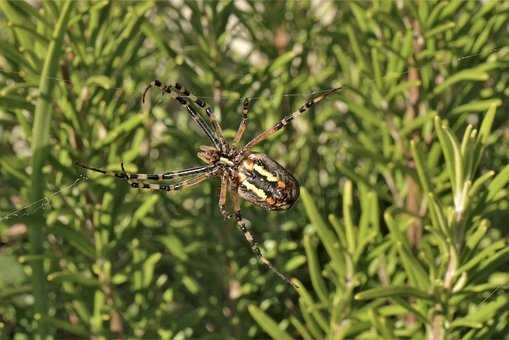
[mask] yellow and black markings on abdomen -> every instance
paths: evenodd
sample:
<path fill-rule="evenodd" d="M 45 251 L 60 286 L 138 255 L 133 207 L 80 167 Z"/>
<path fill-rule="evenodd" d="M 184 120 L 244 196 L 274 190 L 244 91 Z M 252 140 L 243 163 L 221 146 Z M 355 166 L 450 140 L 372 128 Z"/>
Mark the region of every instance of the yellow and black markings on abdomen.
<path fill-rule="evenodd" d="M 239 195 L 246 200 L 250 202 L 270 210 L 282 210 L 287 209 L 294 203 L 298 196 L 298 183 L 289 172 L 276 162 L 263 154 L 250 154 L 242 163 L 239 169 Z"/>

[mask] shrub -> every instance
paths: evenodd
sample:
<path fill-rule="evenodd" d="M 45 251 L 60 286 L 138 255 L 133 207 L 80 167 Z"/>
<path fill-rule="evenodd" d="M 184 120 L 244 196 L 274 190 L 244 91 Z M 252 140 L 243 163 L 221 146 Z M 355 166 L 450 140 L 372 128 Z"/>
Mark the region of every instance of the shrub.
<path fill-rule="evenodd" d="M 0 328 L 7 337 L 38 337 L 215 338 L 363 338 L 503 338 L 508 332 L 507 270 L 508 154 L 508 6 L 508 2 L 316 2 L 312 1 L 252 2 L 34 2 L 0 0 L 0 166 Z M 130 172 L 185 168 L 197 164 L 196 151 L 205 141 L 177 103 L 154 94 L 145 106 L 139 98 L 149 82 L 156 78 L 166 82 L 180 81 L 210 103 L 219 115 L 226 137 L 233 138 L 240 119 L 242 98 L 253 97 L 247 139 L 297 108 L 315 91 L 342 85 L 344 89 L 292 123 L 291 127 L 257 147 L 289 168 L 302 185 L 301 199 L 293 209 L 275 215 L 243 203 L 242 210 L 261 242 L 264 253 L 277 267 L 296 278 L 300 288 L 295 291 L 258 263 L 232 221 L 224 221 L 217 210 L 218 183 L 214 179 L 190 190 L 170 195 L 132 191 L 121 181 L 79 171 L 72 163 L 78 160 L 96 167 L 118 170 L 122 160 Z"/>

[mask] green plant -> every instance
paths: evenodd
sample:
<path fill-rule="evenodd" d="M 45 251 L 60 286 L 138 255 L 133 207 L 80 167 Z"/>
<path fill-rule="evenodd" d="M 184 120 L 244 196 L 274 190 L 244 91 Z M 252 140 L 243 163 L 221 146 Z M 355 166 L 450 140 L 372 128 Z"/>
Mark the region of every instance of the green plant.
<path fill-rule="evenodd" d="M 54 338 L 85 337 L 110 338 L 268 338 L 372 337 L 501 338 L 507 333 L 507 251 L 508 103 L 508 2 L 316 2 L 308 1 L 264 2 L 168 2 L 146 1 L 122 3 L 104 1 L 90 2 L 28 2 L 0 0 L 0 331 L 7 337 L 30 337 L 37 332 Z M 173 195 L 131 191 L 123 182 L 90 174 L 88 178 L 71 164 L 76 160 L 118 171 L 123 160 L 128 171 L 174 170 L 196 164 L 195 150 L 205 142 L 178 104 L 155 94 L 147 105 L 141 105 L 141 92 L 151 80 L 180 81 L 215 107 L 227 137 L 233 138 L 240 119 L 242 97 L 253 97 L 246 139 L 293 110 L 314 91 L 343 85 L 342 91 L 293 123 L 291 128 L 256 147 L 290 169 L 305 189 L 295 208 L 277 215 L 245 205 L 243 211 L 261 241 L 262 252 L 279 268 L 300 281 L 301 290 L 295 292 L 258 264 L 233 223 L 224 222 L 217 209 L 218 184 L 212 181 L 194 189 Z M 46 157 L 37 158 L 31 147 L 50 143 Z M 29 247 L 29 232 L 38 248 Z"/>
<path fill-rule="evenodd" d="M 508 165 L 497 175 L 492 171 L 476 176 L 484 147 L 488 140 L 496 109 L 494 104 L 487 113 L 479 130 L 468 127 L 460 144 L 445 122 L 435 117 L 435 129 L 439 140 L 432 144 L 440 145 L 446 167 L 438 171 L 447 175 L 430 178 L 430 170 L 426 168 L 427 160 L 415 140 L 411 144 L 421 189 L 427 196 L 421 203 L 421 215 L 415 215 L 392 206 L 385 210 L 384 217 L 389 233 L 382 238 L 378 219 L 379 211 L 377 194 L 359 184 L 358 197 L 361 212 L 356 223 L 351 217 L 355 212 L 352 181 L 345 182 L 343 194 L 343 219 L 329 214 L 330 227 L 323 220 L 307 191 L 303 189 L 303 201 L 313 227 L 304 237 L 313 294 L 302 288 L 299 303 L 305 324 L 294 318 L 289 319 L 303 338 L 333 338 L 368 337 L 397 338 L 406 336 L 435 339 L 450 338 L 496 338 L 508 331 L 507 306 L 509 302 L 506 295 L 492 295 L 508 283 L 509 277 L 500 271 L 509 259 L 509 253 L 504 240 L 493 242 L 485 236 L 491 222 L 486 218 L 491 209 L 501 203 L 508 194 L 503 188 L 509 181 Z M 418 221 L 430 233 L 423 235 L 417 250 L 411 245 L 405 233 Z M 330 259 L 322 268 L 318 260 L 316 234 Z M 280 338 L 276 324 L 258 317 L 265 330 L 275 338 Z"/>

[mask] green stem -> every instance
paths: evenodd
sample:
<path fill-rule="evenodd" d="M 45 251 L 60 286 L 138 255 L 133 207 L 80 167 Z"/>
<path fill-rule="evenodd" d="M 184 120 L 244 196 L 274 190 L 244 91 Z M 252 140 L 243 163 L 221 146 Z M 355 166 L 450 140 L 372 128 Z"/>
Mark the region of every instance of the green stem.
<path fill-rule="evenodd" d="M 32 188 L 30 196 L 31 202 L 36 202 L 43 199 L 45 184 L 43 173 L 43 167 L 47 157 L 49 146 L 49 134 L 52 110 L 51 111 L 52 97 L 59 58 L 61 54 L 63 37 L 67 27 L 71 10 L 74 4 L 71 0 L 67 0 L 63 6 L 50 43 L 40 79 L 39 90 L 39 97 L 35 107 L 34 122 L 32 134 Z M 39 322 L 37 329 L 38 333 L 35 338 L 45 339 L 48 331 L 47 323 L 45 318 L 48 314 L 47 283 L 43 265 L 45 216 L 40 210 L 33 215 L 29 230 L 30 254 L 36 258 L 31 262 L 35 314 L 34 319 Z"/>

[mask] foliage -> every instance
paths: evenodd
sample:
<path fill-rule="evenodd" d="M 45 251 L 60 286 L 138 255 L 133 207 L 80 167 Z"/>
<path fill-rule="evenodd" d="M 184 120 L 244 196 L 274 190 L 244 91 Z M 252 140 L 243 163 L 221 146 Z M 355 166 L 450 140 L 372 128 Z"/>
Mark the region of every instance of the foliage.
<path fill-rule="evenodd" d="M 508 124 L 509 50 L 505 43 L 508 33 L 509 3 L 496 1 L 362 2 L 299 1 L 277 2 L 222 1 L 218 2 L 26 2 L 0 0 L 0 293 L 0 329 L 6 337 L 102 337 L 239 339 L 244 338 L 359 338 L 500 339 L 509 334 L 508 257 L 507 237 L 509 162 Z M 197 164 L 196 149 L 207 142 L 177 104 L 154 92 L 146 105 L 139 96 L 151 79 L 182 83 L 212 104 L 228 137 L 232 138 L 239 123 L 242 98 L 253 97 L 246 140 L 298 107 L 314 91 L 342 85 L 344 89 L 293 123 L 291 127 L 256 148 L 288 167 L 303 186 L 299 203 L 289 211 L 271 214 L 243 203 L 243 214 L 249 219 L 267 257 L 279 268 L 297 279 L 300 288 L 296 292 L 257 262 L 233 222 L 221 219 L 217 203 L 218 181 L 212 180 L 190 190 L 170 195 L 129 190 L 123 182 L 91 173 L 87 177 L 72 165 L 77 160 L 101 168 L 118 170 L 122 160 L 129 171 L 149 172 L 165 169 L 180 169 Z"/>

